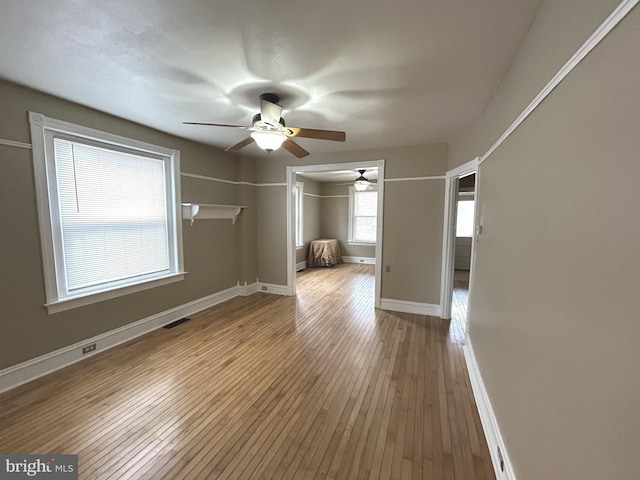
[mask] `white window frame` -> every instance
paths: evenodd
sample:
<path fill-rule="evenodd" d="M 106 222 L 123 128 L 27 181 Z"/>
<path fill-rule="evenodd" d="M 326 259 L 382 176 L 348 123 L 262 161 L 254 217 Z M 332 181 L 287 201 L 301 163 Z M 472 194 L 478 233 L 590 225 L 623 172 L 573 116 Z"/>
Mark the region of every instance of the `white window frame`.
<path fill-rule="evenodd" d="M 304 219 L 303 199 L 304 195 L 304 182 L 296 182 L 295 189 L 296 194 L 295 198 L 296 202 L 294 206 L 295 212 L 295 227 L 296 249 L 301 249 L 304 245 L 303 229 Z"/>
<path fill-rule="evenodd" d="M 348 244 L 356 246 L 375 246 L 377 242 L 375 240 L 372 242 L 367 242 L 359 240 L 354 240 L 353 231 L 354 218 L 355 210 L 355 195 L 357 192 L 353 186 L 349 186 L 349 207 L 348 230 Z M 371 185 L 367 191 L 370 192 L 372 191 L 377 192 L 377 185 Z M 379 234 L 378 229 L 376 229 L 376 236 Z"/>
<path fill-rule="evenodd" d="M 182 280 L 184 276 L 181 216 L 180 167 L 180 151 L 173 150 L 44 116 L 38 113 L 28 112 L 31 128 L 33 162 L 38 209 L 47 311 L 51 314 L 87 305 L 139 291 Z M 61 282 L 64 278 L 64 266 L 61 259 L 62 242 L 57 235 L 59 220 L 57 213 L 57 186 L 53 141 L 56 135 L 75 141 L 93 144 L 100 147 L 162 158 L 165 163 L 166 178 L 168 234 L 170 265 L 169 272 L 150 279 L 140 279 L 135 283 L 117 285 L 77 295 L 69 295 Z"/>

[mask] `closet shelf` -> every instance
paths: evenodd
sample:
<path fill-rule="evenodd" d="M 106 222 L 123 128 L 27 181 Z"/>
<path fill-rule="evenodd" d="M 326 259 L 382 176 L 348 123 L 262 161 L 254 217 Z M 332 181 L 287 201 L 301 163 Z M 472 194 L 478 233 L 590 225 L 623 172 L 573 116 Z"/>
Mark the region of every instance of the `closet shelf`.
<path fill-rule="evenodd" d="M 231 219 L 234 225 L 238 216 L 243 208 L 247 208 L 247 206 L 227 205 L 199 204 L 193 203 L 182 203 L 182 215 L 184 220 L 189 220 L 192 226 L 196 219 Z"/>

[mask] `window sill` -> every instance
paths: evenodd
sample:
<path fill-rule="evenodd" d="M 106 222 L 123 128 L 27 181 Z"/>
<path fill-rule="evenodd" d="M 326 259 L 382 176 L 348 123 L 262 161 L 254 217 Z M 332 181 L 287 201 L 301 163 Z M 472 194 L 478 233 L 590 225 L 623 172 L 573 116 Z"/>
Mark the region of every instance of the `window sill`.
<path fill-rule="evenodd" d="M 96 303 L 133 293 L 184 280 L 186 272 L 181 272 L 176 274 L 171 274 L 167 276 L 138 284 L 115 288 L 114 289 L 93 293 L 75 297 L 70 297 L 45 304 L 49 315 Z"/>
<path fill-rule="evenodd" d="M 375 247 L 376 246 L 376 242 L 360 242 L 348 241 L 348 245 L 357 246 L 371 246 Z"/>
<path fill-rule="evenodd" d="M 300 250 L 300 249 L 304 248 L 304 244 L 300 244 L 302 245 L 296 245 L 296 250 Z"/>

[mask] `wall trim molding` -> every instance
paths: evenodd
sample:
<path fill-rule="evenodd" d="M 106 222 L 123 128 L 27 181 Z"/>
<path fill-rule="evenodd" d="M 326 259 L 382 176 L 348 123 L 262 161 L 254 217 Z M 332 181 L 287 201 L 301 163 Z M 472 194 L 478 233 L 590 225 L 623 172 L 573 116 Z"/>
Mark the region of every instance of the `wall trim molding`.
<path fill-rule="evenodd" d="M 280 187 L 285 187 L 288 185 L 285 183 L 258 183 L 242 182 L 238 182 L 238 184 L 245 185 L 247 185 L 257 187 L 275 187 L 273 186 Z"/>
<path fill-rule="evenodd" d="M 205 180 L 237 185 L 240 182 L 229 180 L 223 179 L 197 174 L 190 173 L 186 172 L 181 172 L 181 176 Z"/>
<path fill-rule="evenodd" d="M 480 158 L 481 157 L 477 157 L 472 160 L 452 169 L 447 171 L 445 175 L 446 179 L 458 178 L 462 178 L 472 174 L 476 172 Z"/>
<path fill-rule="evenodd" d="M 185 172 L 181 172 L 181 176 L 222 183 L 237 185 L 245 185 L 257 187 L 282 186 L 286 186 L 286 183 L 256 183 L 244 181 L 236 181 L 218 178 L 204 175 L 196 174 Z"/>
<path fill-rule="evenodd" d="M 298 272 L 305 269 L 306 267 L 306 261 L 302 260 L 304 261 L 298 262 L 296 264 L 296 272 Z"/>
<path fill-rule="evenodd" d="M 456 207 L 458 199 L 456 195 L 459 188 L 459 179 L 474 173 L 476 177 L 474 196 L 478 200 L 479 184 L 479 157 L 446 172 L 443 235 L 440 300 L 442 308 L 442 318 L 450 318 L 453 295 L 453 290 L 455 263 L 455 225 Z M 474 232 L 478 217 L 478 202 L 476 201 L 474 216 Z M 475 241 L 478 239 L 474 237 L 472 243 L 472 251 L 471 255 L 473 260 Z"/>
<path fill-rule="evenodd" d="M 344 256 L 343 254 L 342 259 L 344 263 L 364 264 L 368 264 L 375 265 L 375 257 L 371 257 L 349 256 Z"/>
<path fill-rule="evenodd" d="M 441 305 L 423 303 L 393 299 L 381 298 L 380 309 L 399 312 L 417 314 L 437 317 L 441 317 Z"/>
<path fill-rule="evenodd" d="M 31 149 L 32 145 L 30 143 L 26 143 L 0 138 L 0 145 L 8 146 L 26 149 Z"/>
<path fill-rule="evenodd" d="M 516 476 L 501 434 L 495 414 L 493 409 L 480 372 L 469 336 L 467 334 L 464 347 L 464 356 L 466 363 L 472 389 L 488 446 L 490 455 L 497 480 L 516 480 Z M 502 457 L 504 468 L 500 468 L 500 460 L 498 454 L 498 448 Z"/>
<path fill-rule="evenodd" d="M 349 198 L 349 195 L 321 195 L 309 193 L 305 193 L 302 195 L 318 198 Z"/>
<path fill-rule="evenodd" d="M 246 280 L 244 285 L 240 285 L 238 281 L 237 287 L 239 296 L 248 296 L 253 294 L 257 292 L 258 290 L 258 283 L 256 282 L 247 285 Z"/>
<path fill-rule="evenodd" d="M 384 179 L 384 182 L 399 182 L 410 181 L 433 180 L 443 180 L 447 177 L 444 175 L 440 175 L 438 176 L 434 176 L 412 177 L 392 178 L 388 178 Z"/>
<path fill-rule="evenodd" d="M 238 296 L 248 296 L 258 292 L 280 295 L 287 295 L 287 286 L 263 283 L 257 281 L 251 284 L 238 285 L 147 317 L 142 319 L 40 356 L 0 370 L 0 393 L 4 392 L 73 364 L 157 329 L 175 321 L 207 309 Z M 82 347 L 92 343 L 96 343 L 96 350 L 88 354 L 82 354 Z M 262 286 L 266 286 L 268 290 L 262 290 Z"/>
<path fill-rule="evenodd" d="M 289 289 L 287 285 L 282 285 L 259 282 L 257 285 L 257 292 L 288 296 L 289 294 Z"/>
<path fill-rule="evenodd" d="M 640 0 L 623 0 L 618 6 L 550 80 L 515 120 L 489 149 L 480 159 L 479 161 L 480 165 L 496 151 L 500 146 L 571 72 L 626 16 L 640 1 Z"/>
<path fill-rule="evenodd" d="M 323 172 L 335 170 L 354 169 L 374 167 L 378 167 L 378 209 L 377 214 L 378 218 L 377 227 L 376 247 L 375 290 L 374 304 L 376 308 L 380 308 L 382 278 L 381 273 L 383 242 L 384 210 L 384 195 L 385 159 L 374 161 L 348 162 L 333 164 L 328 164 L 293 166 L 286 166 L 287 190 L 287 212 L 287 285 L 288 295 L 295 295 L 296 289 L 296 247 L 294 227 L 295 223 L 294 212 L 294 188 L 297 174 L 311 171 L 316 172 Z"/>

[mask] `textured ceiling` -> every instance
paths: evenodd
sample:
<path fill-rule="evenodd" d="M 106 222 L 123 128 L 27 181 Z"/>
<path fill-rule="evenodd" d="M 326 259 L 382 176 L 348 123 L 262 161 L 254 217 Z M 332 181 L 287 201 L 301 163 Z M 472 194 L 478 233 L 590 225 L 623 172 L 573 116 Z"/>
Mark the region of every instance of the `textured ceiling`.
<path fill-rule="evenodd" d="M 247 134 L 243 130 L 181 125 L 184 120 L 248 125 L 253 114 L 257 113 L 259 92 L 280 93 L 287 125 L 347 131 L 346 144 L 302 138 L 298 142 L 313 153 L 429 143 L 448 139 L 481 113 L 506 71 L 539 6 L 540 0 L 324 0 L 320 1 L 258 0 L 237 1 L 97 0 L 0 0 L 0 77 L 168 132 L 223 148 L 239 141 Z M 241 151 L 248 155 L 265 156 L 254 144 Z"/>

